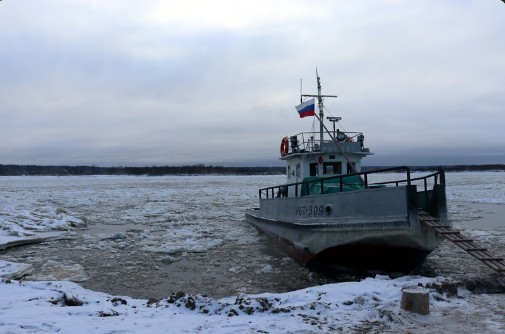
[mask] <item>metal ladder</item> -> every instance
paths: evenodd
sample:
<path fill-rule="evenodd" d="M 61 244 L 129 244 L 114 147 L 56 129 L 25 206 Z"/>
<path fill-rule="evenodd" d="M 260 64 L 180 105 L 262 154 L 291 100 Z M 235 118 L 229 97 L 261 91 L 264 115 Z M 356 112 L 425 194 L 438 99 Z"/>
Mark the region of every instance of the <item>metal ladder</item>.
<path fill-rule="evenodd" d="M 489 253 L 487 249 L 480 247 L 474 243 L 472 239 L 465 238 L 460 232 L 450 227 L 441 225 L 438 219 L 421 210 L 419 212 L 419 218 L 421 223 L 431 228 L 440 234 L 460 248 L 487 266 L 500 274 L 505 276 L 505 263 L 504 258 L 496 257 Z"/>

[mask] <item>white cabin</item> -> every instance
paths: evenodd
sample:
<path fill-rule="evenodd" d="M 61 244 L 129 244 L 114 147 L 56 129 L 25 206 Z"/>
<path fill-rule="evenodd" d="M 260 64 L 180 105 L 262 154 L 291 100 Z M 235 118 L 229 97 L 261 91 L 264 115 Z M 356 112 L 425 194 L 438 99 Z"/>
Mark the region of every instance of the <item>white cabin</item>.
<path fill-rule="evenodd" d="M 286 161 L 287 184 L 302 182 L 307 177 L 321 177 L 337 175 L 343 175 L 356 173 L 361 171 L 361 159 L 366 156 L 372 154 L 369 149 L 364 147 L 364 134 L 357 132 L 342 132 L 337 130 L 326 138 L 320 139 L 315 138 L 320 134 L 315 132 L 302 133 L 283 139 L 283 144 L 281 144 L 281 159 Z M 286 142 L 288 142 L 288 146 L 286 149 Z M 290 188 L 294 191 L 294 187 Z"/>

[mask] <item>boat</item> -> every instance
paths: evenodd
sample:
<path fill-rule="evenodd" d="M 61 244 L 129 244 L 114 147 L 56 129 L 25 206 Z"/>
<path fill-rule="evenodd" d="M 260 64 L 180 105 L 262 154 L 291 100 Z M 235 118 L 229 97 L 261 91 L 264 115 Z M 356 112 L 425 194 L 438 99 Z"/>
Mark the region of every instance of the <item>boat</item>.
<path fill-rule="evenodd" d="M 245 210 L 245 217 L 248 222 L 281 245 L 283 250 L 301 264 L 324 270 L 329 269 L 347 272 L 372 272 L 405 273 L 410 272 L 423 262 L 428 254 L 438 246 L 443 238 L 420 221 L 420 213 L 427 214 L 437 219 L 442 226 L 451 226 L 447 213 L 444 170 L 440 168 L 431 174 L 419 176 L 406 166 L 391 167 L 372 170 L 362 169 L 362 159 L 373 153 L 366 147 L 363 133 L 342 131 L 336 128 L 342 118 L 330 116 L 325 119 L 334 125 L 329 130 L 324 121 L 324 99 L 335 95 L 321 95 L 321 80 L 316 71 L 318 94 L 301 94 L 301 104 L 296 107 L 301 117 L 315 116 L 320 131 L 304 132 L 281 139 L 280 159 L 285 161 L 287 181 L 283 184 L 258 190 L 259 206 Z M 389 175 L 390 179 L 373 182 Z"/>

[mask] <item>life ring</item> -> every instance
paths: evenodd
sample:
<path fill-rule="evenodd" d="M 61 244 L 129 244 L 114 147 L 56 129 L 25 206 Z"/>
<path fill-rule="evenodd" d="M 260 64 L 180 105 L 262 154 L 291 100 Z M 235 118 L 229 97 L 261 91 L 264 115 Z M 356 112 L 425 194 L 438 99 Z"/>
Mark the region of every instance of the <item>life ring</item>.
<path fill-rule="evenodd" d="M 286 156 L 288 154 L 289 146 L 289 142 L 288 137 L 284 137 L 281 142 L 280 148 L 280 152 L 281 156 Z"/>

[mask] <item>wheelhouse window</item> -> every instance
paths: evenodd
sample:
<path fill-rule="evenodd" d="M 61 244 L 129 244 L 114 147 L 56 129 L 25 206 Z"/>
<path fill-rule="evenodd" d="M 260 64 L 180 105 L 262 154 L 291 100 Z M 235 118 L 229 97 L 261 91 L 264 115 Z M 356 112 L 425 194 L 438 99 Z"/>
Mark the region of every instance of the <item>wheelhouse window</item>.
<path fill-rule="evenodd" d="M 341 174 L 342 172 L 342 163 L 340 162 L 325 162 L 323 165 L 323 174 Z"/>

